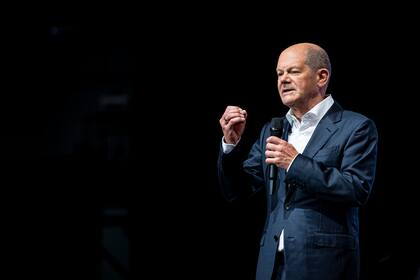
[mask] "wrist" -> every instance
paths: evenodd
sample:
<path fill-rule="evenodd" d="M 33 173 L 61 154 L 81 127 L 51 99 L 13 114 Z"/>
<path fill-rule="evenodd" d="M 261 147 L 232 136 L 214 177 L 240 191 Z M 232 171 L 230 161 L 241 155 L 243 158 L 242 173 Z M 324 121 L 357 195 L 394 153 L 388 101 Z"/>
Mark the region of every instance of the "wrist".
<path fill-rule="evenodd" d="M 229 144 L 236 145 L 238 141 L 238 139 L 230 137 L 223 137 L 223 141 L 227 144 Z"/>

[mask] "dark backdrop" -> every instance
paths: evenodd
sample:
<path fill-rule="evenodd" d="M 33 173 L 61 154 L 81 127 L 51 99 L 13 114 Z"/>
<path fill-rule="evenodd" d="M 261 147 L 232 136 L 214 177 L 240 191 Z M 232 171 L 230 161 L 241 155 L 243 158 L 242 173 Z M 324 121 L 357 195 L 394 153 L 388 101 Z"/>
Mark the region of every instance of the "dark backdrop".
<path fill-rule="evenodd" d="M 259 237 L 264 221 L 264 199 L 261 193 L 251 200 L 230 204 L 221 199 L 216 179 L 216 161 L 222 134 L 217 122 L 227 105 L 239 105 L 248 110 L 249 118 L 245 137 L 251 144 L 258 136 L 260 127 L 274 116 L 284 115 L 286 111 L 277 94 L 275 69 L 279 52 L 290 44 L 305 41 L 320 44 L 329 53 L 333 68 L 329 91 L 344 108 L 362 113 L 374 120 L 379 132 L 379 157 L 376 183 L 369 203 L 361 209 L 362 279 L 413 279 L 418 263 L 418 247 L 416 183 L 416 72 L 418 60 L 413 31 L 414 19 L 407 16 L 395 24 L 393 13 L 376 13 L 356 7 L 342 8 L 328 15 L 316 14 L 310 9 L 296 13 L 289 10 L 241 5 L 232 8 L 166 5 L 152 9 L 109 9 L 105 12 L 89 11 L 76 13 L 57 11 L 39 20 L 20 20 L 11 28 L 6 38 L 4 100 L 1 120 L 4 133 L 1 139 L 5 179 L 13 179 L 6 187 L 12 194 L 6 197 L 14 206 L 6 212 L 13 230 L 5 234 L 18 246 L 11 246 L 10 253 L 25 257 L 16 266 L 29 263 L 42 275 L 90 275 L 91 279 L 99 275 L 101 252 L 101 209 L 112 204 L 129 208 L 130 273 L 137 277 L 156 274 L 156 278 L 167 277 L 225 279 L 253 279 L 255 270 Z M 37 258 L 46 252 L 47 258 Z"/>

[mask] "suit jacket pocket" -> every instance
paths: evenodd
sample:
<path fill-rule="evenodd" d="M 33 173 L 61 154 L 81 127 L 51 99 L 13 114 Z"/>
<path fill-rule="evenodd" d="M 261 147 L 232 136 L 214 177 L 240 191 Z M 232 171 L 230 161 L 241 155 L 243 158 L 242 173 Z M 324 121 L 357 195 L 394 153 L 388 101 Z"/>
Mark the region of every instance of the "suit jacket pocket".
<path fill-rule="evenodd" d="M 352 250 L 356 249 L 356 241 L 354 237 L 350 235 L 346 234 L 332 233 L 315 233 L 312 238 L 314 247 L 322 247 L 337 248 L 348 249 Z"/>

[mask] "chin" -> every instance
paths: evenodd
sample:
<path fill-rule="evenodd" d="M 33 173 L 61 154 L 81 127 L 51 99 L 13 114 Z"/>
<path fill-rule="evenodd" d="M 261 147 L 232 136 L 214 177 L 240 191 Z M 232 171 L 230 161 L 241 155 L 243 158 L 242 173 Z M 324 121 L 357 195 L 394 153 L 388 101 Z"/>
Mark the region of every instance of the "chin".
<path fill-rule="evenodd" d="M 285 97 L 287 98 L 282 98 L 282 103 L 287 106 L 290 107 L 293 105 L 295 100 L 291 98 Z"/>

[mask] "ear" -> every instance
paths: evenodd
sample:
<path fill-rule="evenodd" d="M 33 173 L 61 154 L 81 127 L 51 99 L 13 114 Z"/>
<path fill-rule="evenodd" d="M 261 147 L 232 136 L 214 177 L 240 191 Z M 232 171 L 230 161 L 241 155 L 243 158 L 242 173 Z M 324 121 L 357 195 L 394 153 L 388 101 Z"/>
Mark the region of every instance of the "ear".
<path fill-rule="evenodd" d="M 326 85 L 328 82 L 330 74 L 329 73 L 328 69 L 324 68 L 320 68 L 322 69 L 318 69 L 317 74 L 317 82 L 318 86 L 322 87 Z"/>

